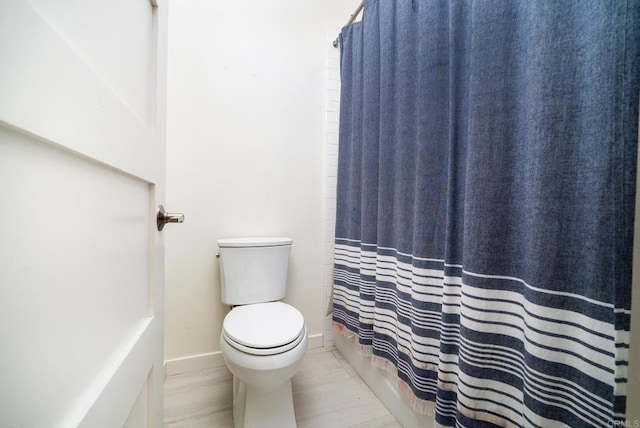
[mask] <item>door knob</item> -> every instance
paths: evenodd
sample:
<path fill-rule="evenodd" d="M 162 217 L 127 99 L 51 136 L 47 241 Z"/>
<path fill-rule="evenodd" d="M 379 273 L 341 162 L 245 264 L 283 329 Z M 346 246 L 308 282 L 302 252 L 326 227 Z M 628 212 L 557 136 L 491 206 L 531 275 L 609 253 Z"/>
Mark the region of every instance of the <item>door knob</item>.
<path fill-rule="evenodd" d="M 180 213 L 167 213 L 162 205 L 160 205 L 157 214 L 157 227 L 158 231 L 162 231 L 166 223 L 184 223 L 184 214 Z"/>

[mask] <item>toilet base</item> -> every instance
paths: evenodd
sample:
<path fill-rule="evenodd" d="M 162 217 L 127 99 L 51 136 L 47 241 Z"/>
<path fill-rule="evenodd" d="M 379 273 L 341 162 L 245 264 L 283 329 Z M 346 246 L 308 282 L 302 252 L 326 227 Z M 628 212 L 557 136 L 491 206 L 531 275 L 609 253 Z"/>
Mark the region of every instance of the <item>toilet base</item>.
<path fill-rule="evenodd" d="M 256 427 L 273 428 L 293 428 L 297 427 L 294 410 L 291 383 L 290 379 L 276 386 L 258 386 L 245 383 L 236 376 L 233 376 L 233 409 L 234 427 L 239 428 L 252 428 Z"/>

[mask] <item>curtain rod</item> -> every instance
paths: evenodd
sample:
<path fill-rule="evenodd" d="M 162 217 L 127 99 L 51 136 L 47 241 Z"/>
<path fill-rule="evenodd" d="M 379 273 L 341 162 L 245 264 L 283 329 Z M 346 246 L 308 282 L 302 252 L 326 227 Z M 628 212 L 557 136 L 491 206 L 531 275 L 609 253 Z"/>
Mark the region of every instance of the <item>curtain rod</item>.
<path fill-rule="evenodd" d="M 351 16 L 347 23 L 344 25 L 346 26 L 350 25 L 357 17 L 363 8 L 363 1 L 362 1 Z M 339 46 L 339 34 L 333 42 L 333 47 L 336 48 Z"/>

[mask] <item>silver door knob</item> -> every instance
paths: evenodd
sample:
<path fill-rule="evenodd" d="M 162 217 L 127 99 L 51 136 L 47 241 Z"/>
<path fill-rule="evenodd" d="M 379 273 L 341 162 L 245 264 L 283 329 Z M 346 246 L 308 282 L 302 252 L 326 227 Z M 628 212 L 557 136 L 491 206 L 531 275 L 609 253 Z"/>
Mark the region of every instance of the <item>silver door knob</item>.
<path fill-rule="evenodd" d="M 184 214 L 180 213 L 167 213 L 162 205 L 160 205 L 157 214 L 157 227 L 158 231 L 162 231 L 166 223 L 184 223 Z"/>

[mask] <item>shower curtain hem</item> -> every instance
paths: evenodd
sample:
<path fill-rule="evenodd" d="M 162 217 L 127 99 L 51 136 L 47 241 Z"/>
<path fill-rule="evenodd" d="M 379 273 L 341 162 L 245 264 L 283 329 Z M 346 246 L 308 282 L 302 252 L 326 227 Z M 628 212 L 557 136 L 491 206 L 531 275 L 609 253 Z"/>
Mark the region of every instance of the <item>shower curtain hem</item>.
<path fill-rule="evenodd" d="M 408 384 L 397 375 L 397 367 L 391 362 L 381 357 L 373 355 L 373 347 L 357 343 L 358 335 L 348 329 L 343 324 L 333 321 L 333 330 L 356 343 L 359 354 L 369 358 L 371 362 L 374 366 L 384 370 L 388 373 L 393 376 L 397 387 L 401 394 L 407 398 L 413 410 L 417 413 L 429 416 L 435 416 L 435 406 L 433 402 L 417 398 Z M 439 427 L 441 425 L 434 425 Z"/>

